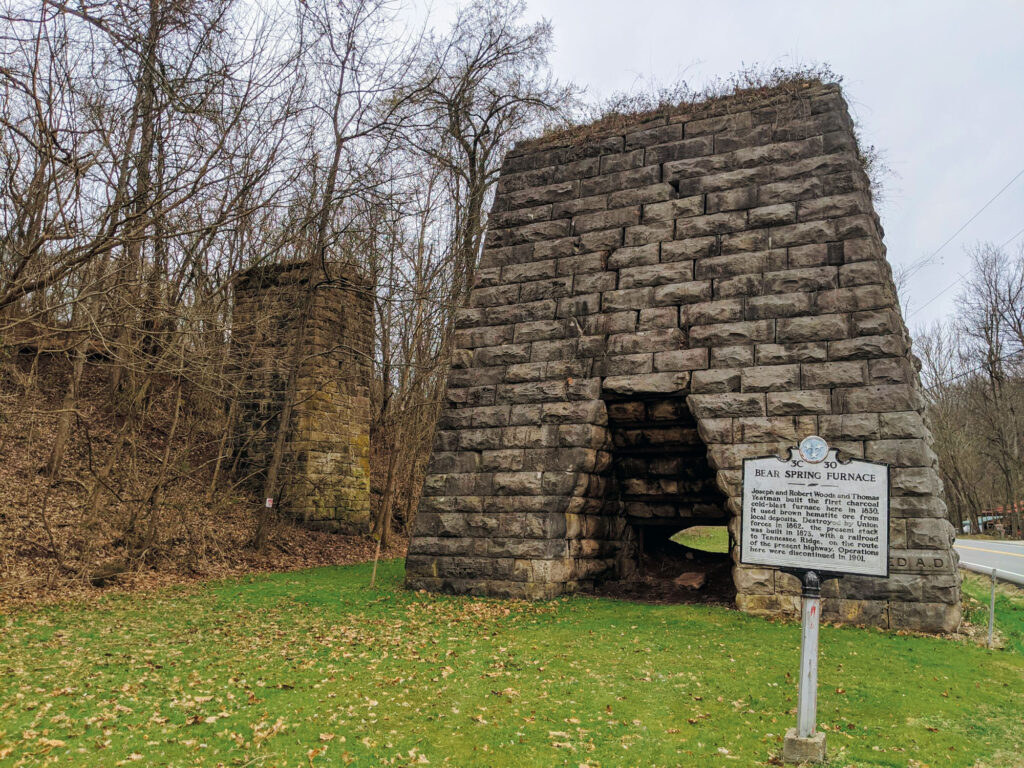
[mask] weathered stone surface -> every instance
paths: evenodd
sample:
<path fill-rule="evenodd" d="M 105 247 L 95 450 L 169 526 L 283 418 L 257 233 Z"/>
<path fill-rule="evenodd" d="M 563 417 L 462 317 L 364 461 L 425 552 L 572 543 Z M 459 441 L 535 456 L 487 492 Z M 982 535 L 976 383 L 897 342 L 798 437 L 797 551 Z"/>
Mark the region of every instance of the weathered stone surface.
<path fill-rule="evenodd" d="M 666 285 L 662 285 L 654 289 L 652 296 L 654 306 L 661 306 L 672 305 L 676 306 L 700 302 L 706 299 L 710 299 L 712 295 L 712 281 L 693 281 Z"/>
<path fill-rule="evenodd" d="M 918 411 L 904 411 L 892 413 L 879 413 L 879 428 L 878 437 L 883 438 L 906 438 L 919 437 L 924 438 L 928 436 L 928 432 L 921 415 Z"/>
<path fill-rule="evenodd" d="M 909 385 L 874 385 L 855 388 L 841 388 L 833 390 L 838 412 L 859 413 L 915 410 L 920 412 L 923 407 L 923 401 L 919 392 Z"/>
<path fill-rule="evenodd" d="M 660 203 L 651 204 L 644 206 L 643 217 L 644 222 L 656 222 L 700 215 L 704 212 L 704 197 L 699 195 L 681 199 L 670 200 Z"/>
<path fill-rule="evenodd" d="M 782 365 L 778 366 L 762 366 L 742 369 L 742 391 L 747 392 L 768 392 L 781 390 L 785 391 L 797 389 L 800 385 L 800 367 L 796 365 Z"/>
<path fill-rule="evenodd" d="M 796 219 L 796 206 L 792 203 L 779 203 L 771 205 L 766 205 L 748 210 L 748 223 L 753 227 L 762 227 L 793 223 Z"/>
<path fill-rule="evenodd" d="M 741 592 L 747 594 L 774 594 L 774 579 L 775 571 L 771 569 L 741 566 L 734 569 L 733 578 L 737 588 Z"/>
<path fill-rule="evenodd" d="M 906 546 L 910 548 L 946 549 L 952 546 L 955 534 L 952 524 L 947 519 L 912 519 L 906 521 Z"/>
<path fill-rule="evenodd" d="M 677 394 L 685 392 L 689 385 L 690 374 L 686 372 L 673 372 L 671 373 L 656 373 L 644 375 L 628 376 L 614 376 L 605 378 L 603 384 L 604 391 L 616 395 L 656 394 Z"/>
<path fill-rule="evenodd" d="M 864 336 L 875 336 L 900 333 L 900 320 L 898 315 L 892 308 L 854 313 L 851 317 L 851 331 L 853 335 Z"/>
<path fill-rule="evenodd" d="M 764 285 L 766 293 L 786 293 L 819 291 L 837 287 L 838 270 L 834 267 L 824 266 L 792 269 L 764 274 Z"/>
<path fill-rule="evenodd" d="M 623 243 L 627 246 L 642 246 L 646 244 L 659 243 L 672 239 L 676 227 L 672 220 L 647 223 L 629 227 L 624 231 Z"/>
<path fill-rule="evenodd" d="M 695 265 L 695 278 L 700 279 L 724 278 L 750 274 L 760 274 L 769 269 L 778 269 L 783 267 L 785 263 L 785 251 L 756 251 L 744 253 L 735 253 L 717 256 L 711 256 L 697 261 Z"/>
<path fill-rule="evenodd" d="M 719 192 L 714 192 L 707 195 L 707 205 L 708 213 L 713 213 L 729 211 L 748 210 L 756 206 L 757 196 L 757 188 L 752 186 Z M 748 223 L 744 216 L 744 224 Z"/>
<path fill-rule="evenodd" d="M 680 307 L 680 323 L 683 327 L 741 321 L 743 317 L 743 299 L 720 299 L 714 301 L 700 302 Z"/>
<path fill-rule="evenodd" d="M 373 346 L 373 312 L 369 289 L 351 268 L 331 264 L 331 273 L 340 275 L 335 281 L 318 284 L 312 294 L 312 308 L 301 343 L 302 355 L 297 378 L 297 395 L 285 445 L 280 500 L 274 500 L 286 515 L 309 526 L 363 534 L 370 518 L 370 481 L 369 450 L 371 361 Z M 233 371 L 239 381 L 240 422 L 243 427 L 233 448 L 241 475 L 258 488 L 270 462 L 284 398 L 299 311 L 308 293 L 309 262 L 253 268 L 239 276 L 236 283 L 232 333 Z M 456 450 L 461 430 L 443 428 L 437 437 L 440 451 Z M 457 381 L 467 373 L 466 384 L 475 381 L 475 369 L 461 366 L 457 355 L 451 372 Z M 473 309 L 465 309 L 457 322 L 463 325 L 484 321 Z"/>
<path fill-rule="evenodd" d="M 646 308 L 653 305 L 654 290 L 650 288 L 635 288 L 605 292 L 602 296 L 602 311 L 609 312 Z"/>
<path fill-rule="evenodd" d="M 802 363 L 808 363 L 824 361 L 828 359 L 828 349 L 826 344 L 821 342 L 782 344 L 757 344 L 755 350 L 756 362 L 760 365 L 767 365 L 797 362 Z"/>
<path fill-rule="evenodd" d="M 699 237 L 660 243 L 660 258 L 663 263 L 675 261 L 698 259 L 713 256 L 719 252 L 718 241 L 717 237 Z"/>
<path fill-rule="evenodd" d="M 711 367 L 746 367 L 754 365 L 754 349 L 748 345 L 736 345 L 734 346 L 715 347 L 710 349 L 710 363 Z"/>
<path fill-rule="evenodd" d="M 685 345 L 685 334 L 680 328 L 669 328 L 635 332 L 630 334 L 615 334 L 608 337 L 606 348 L 606 353 L 610 355 L 619 354 L 631 354 L 643 352 L 654 352 L 678 349 Z"/>
<path fill-rule="evenodd" d="M 858 361 L 839 362 L 816 364 L 806 364 L 802 366 L 802 383 L 805 388 L 849 386 L 864 384 L 867 376 L 867 367 L 864 362 Z"/>
<path fill-rule="evenodd" d="M 621 269 L 626 267 L 656 264 L 658 259 L 658 251 L 657 242 L 644 246 L 628 246 L 624 248 L 616 248 L 608 258 L 608 269 Z"/>
<path fill-rule="evenodd" d="M 701 419 L 706 418 L 751 416 L 765 415 L 765 394 L 753 394 L 729 393 L 731 394 L 709 395 L 692 394 L 688 399 L 691 408 L 696 416 Z"/>
<path fill-rule="evenodd" d="M 821 178 L 811 176 L 807 178 L 762 184 L 758 190 L 758 199 L 761 206 L 776 205 L 814 197 L 822 192 L 823 187 Z"/>
<path fill-rule="evenodd" d="M 874 413 L 860 413 L 858 414 L 844 414 L 819 417 L 819 424 L 820 434 L 827 439 L 862 440 L 874 437 L 879 434 L 879 415 Z"/>
<path fill-rule="evenodd" d="M 846 338 L 849 334 L 849 318 L 844 315 L 821 315 L 797 318 L 786 318 L 777 320 L 777 328 L 776 341 L 784 343 L 823 341 Z"/>
<path fill-rule="evenodd" d="M 889 628 L 889 602 L 884 599 L 871 600 L 859 595 L 853 599 L 832 598 L 823 601 L 822 610 L 822 619 L 828 621 L 853 625 Z"/>
<path fill-rule="evenodd" d="M 758 594 L 738 593 L 736 599 L 737 607 L 741 610 L 755 615 L 797 618 L 800 613 L 800 595 L 790 595 L 777 593 L 769 594 Z"/>
<path fill-rule="evenodd" d="M 768 392 L 767 397 L 767 413 L 772 416 L 817 414 L 826 414 L 830 412 L 830 392 L 826 389 L 816 389 L 812 390 L 794 390 L 778 392 Z"/>
<path fill-rule="evenodd" d="M 810 86 L 795 93 L 775 93 L 759 104 L 755 94 L 617 126 L 597 127 L 585 138 L 557 137 L 519 146 L 506 160 L 470 305 L 457 313 L 452 373 L 407 565 L 409 585 L 455 592 L 540 597 L 590 588 L 596 579 L 627 577 L 644 540 L 642 527 L 720 521 L 738 540 L 743 458 L 780 452 L 810 434 L 821 434 L 841 454 L 891 464 L 890 577 L 827 582 L 823 614 L 829 620 L 891 628 L 951 630 L 958 620 L 959 580 L 918 378 L 844 101 L 835 86 Z M 742 567 L 732 552 L 737 607 L 753 613 L 796 616 L 800 607 L 798 580 L 773 569 Z"/>
<path fill-rule="evenodd" d="M 756 274 L 747 274 L 729 278 L 716 279 L 713 284 L 713 290 L 715 298 L 746 297 L 759 297 L 764 288 L 764 279 L 762 275 Z"/>
<path fill-rule="evenodd" d="M 693 279 L 693 266 L 691 262 L 678 262 L 674 263 L 619 269 L 619 288 L 629 288 L 687 282 Z"/>
<path fill-rule="evenodd" d="M 792 417 L 748 417 L 735 419 L 734 425 L 735 441 L 745 443 L 760 443 L 784 441 L 795 442 L 798 438 L 799 432 L 796 420 Z"/>
<path fill-rule="evenodd" d="M 658 352 L 653 355 L 653 365 L 655 371 L 693 371 L 708 368 L 708 350 L 704 348 Z"/>
<path fill-rule="evenodd" d="M 868 378 L 870 383 L 877 384 L 896 384 L 912 382 L 915 380 L 915 371 L 911 361 L 900 358 L 888 358 L 890 359 L 873 360 L 868 363 Z"/>
<path fill-rule="evenodd" d="M 783 762 L 789 764 L 820 764 L 826 761 L 826 735 L 822 732 L 818 731 L 807 737 L 800 737 L 796 728 L 789 728 L 786 733 L 783 744 Z"/>
<path fill-rule="evenodd" d="M 646 147 L 659 144 L 678 141 L 683 138 L 683 125 L 679 123 L 670 125 L 663 125 L 626 134 L 625 139 L 625 149 L 629 150 L 638 147 Z"/>
<path fill-rule="evenodd" d="M 655 307 L 657 308 L 644 309 L 640 310 L 637 328 L 640 331 L 648 330 L 658 328 L 669 328 L 678 326 L 679 322 L 679 311 L 674 307 Z"/>
<path fill-rule="evenodd" d="M 894 495 L 925 496 L 939 496 L 942 491 L 942 485 L 937 472 L 930 468 L 907 468 L 891 470 L 891 490 Z"/>
<path fill-rule="evenodd" d="M 656 165 L 618 172 L 584 180 L 581 184 L 580 191 L 581 196 L 594 195 L 650 185 L 661 181 L 661 167 Z"/>
<path fill-rule="evenodd" d="M 955 632 L 960 625 L 961 611 L 959 599 L 954 602 L 904 602 L 894 601 L 890 603 L 890 626 L 929 632 Z M 956 593 L 959 598 L 959 589 Z"/>
<path fill-rule="evenodd" d="M 694 327 L 690 333 L 690 343 L 694 346 L 724 346 L 774 340 L 775 334 L 775 321 L 770 320 L 718 323 Z"/>
<path fill-rule="evenodd" d="M 865 451 L 877 460 L 895 467 L 924 467 L 931 466 L 936 460 L 934 453 L 929 449 L 926 442 L 922 439 L 888 439 L 886 440 L 868 440 L 865 444 Z"/>
<path fill-rule="evenodd" d="M 691 378 L 691 392 L 698 393 L 731 392 L 740 391 L 741 373 L 739 369 L 709 369 L 693 371 Z"/>
<path fill-rule="evenodd" d="M 828 359 L 833 360 L 866 359 L 899 355 L 906 353 L 906 345 L 898 335 L 884 335 L 882 336 L 867 336 L 859 338 L 831 341 L 828 346 Z"/>
<path fill-rule="evenodd" d="M 808 314 L 812 311 L 813 297 L 809 294 L 782 294 L 778 295 L 754 296 L 745 301 L 745 318 L 751 320 L 778 318 L 785 318 Z"/>
<path fill-rule="evenodd" d="M 655 370 L 654 365 L 654 353 L 641 353 L 639 354 L 625 354 L 605 357 L 595 363 L 595 372 L 600 376 L 615 376 L 650 373 Z"/>

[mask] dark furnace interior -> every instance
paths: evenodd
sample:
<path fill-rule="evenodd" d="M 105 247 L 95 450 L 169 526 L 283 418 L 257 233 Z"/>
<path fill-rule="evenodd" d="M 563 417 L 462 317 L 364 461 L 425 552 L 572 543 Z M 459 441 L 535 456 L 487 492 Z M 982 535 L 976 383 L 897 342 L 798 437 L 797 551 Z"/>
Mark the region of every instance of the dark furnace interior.
<path fill-rule="evenodd" d="M 626 521 L 624 546 L 617 575 L 599 587 L 602 593 L 633 599 L 663 602 L 734 602 L 735 590 L 731 576 L 731 541 L 724 530 L 729 518 L 725 496 L 718 488 L 693 416 L 684 397 L 660 397 L 607 401 L 613 447 L 610 489 L 606 498 L 606 514 L 622 514 Z M 677 542 L 674 537 L 683 539 L 688 545 Z"/>

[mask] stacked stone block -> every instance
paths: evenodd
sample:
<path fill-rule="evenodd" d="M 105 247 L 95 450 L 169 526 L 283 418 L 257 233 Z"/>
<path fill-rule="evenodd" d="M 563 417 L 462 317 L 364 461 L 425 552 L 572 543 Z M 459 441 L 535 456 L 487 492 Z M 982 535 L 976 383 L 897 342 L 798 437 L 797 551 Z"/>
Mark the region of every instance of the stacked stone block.
<path fill-rule="evenodd" d="M 706 448 L 699 435 L 696 422 L 683 397 L 616 400 L 607 402 L 612 458 L 610 484 L 605 494 L 603 514 L 616 516 L 625 523 L 617 537 L 621 546 L 615 576 L 621 580 L 637 579 L 642 571 L 641 562 L 648 555 L 656 560 L 667 551 L 683 551 L 669 539 L 682 528 L 698 525 L 725 525 L 729 518 L 725 498 L 717 486 L 715 471 L 708 465 Z"/>
<path fill-rule="evenodd" d="M 712 469 L 708 466 L 705 446 L 698 433 L 697 425 L 683 398 L 608 402 L 609 427 L 612 438 L 613 477 L 616 493 L 611 498 L 606 494 L 605 503 L 619 505 L 617 510 L 633 523 L 659 524 L 665 522 L 675 525 L 681 522 L 691 525 L 714 525 L 727 523 L 727 512 Z"/>
<path fill-rule="evenodd" d="M 470 306 L 460 312 L 445 406 L 406 567 L 409 586 L 437 590 L 537 598 L 579 590 L 620 573 L 629 529 L 609 419 L 622 402 L 684 402 L 693 418 L 737 542 L 743 458 L 781 453 L 808 434 L 820 434 L 844 454 L 891 464 L 890 578 L 856 577 L 826 583 L 825 618 L 897 628 L 951 631 L 959 622 L 959 576 L 916 369 L 848 111 L 838 86 L 797 83 L 792 87 L 738 96 L 519 146 L 505 160 Z M 733 549 L 737 607 L 755 614 L 795 615 L 799 601 L 797 580 L 776 570 L 741 566 Z"/>
<path fill-rule="evenodd" d="M 252 487 L 261 488 L 277 434 L 296 341 L 302 345 L 296 397 L 286 444 L 279 505 L 285 515 L 310 526 L 352 533 L 367 531 L 370 511 L 369 430 L 370 416 L 369 385 L 373 337 L 372 303 L 367 287 L 352 268 L 330 263 L 323 274 L 313 274 L 314 288 L 309 292 L 310 271 L 308 261 L 254 268 L 242 274 L 236 282 L 232 329 L 233 363 L 240 389 L 239 408 L 240 427 L 235 446 L 240 470 Z M 311 302 L 311 309 L 300 341 L 301 314 Z"/>

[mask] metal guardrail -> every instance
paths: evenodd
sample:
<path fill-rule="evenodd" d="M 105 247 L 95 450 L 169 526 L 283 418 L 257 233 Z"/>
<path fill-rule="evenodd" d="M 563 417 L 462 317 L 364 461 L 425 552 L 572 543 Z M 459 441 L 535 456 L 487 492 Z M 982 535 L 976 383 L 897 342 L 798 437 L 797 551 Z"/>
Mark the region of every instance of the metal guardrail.
<path fill-rule="evenodd" d="M 959 563 L 959 567 L 966 570 L 992 577 L 998 580 L 1013 583 L 1024 587 L 1024 575 L 1010 572 L 988 566 L 984 566 L 966 562 L 962 560 Z"/>

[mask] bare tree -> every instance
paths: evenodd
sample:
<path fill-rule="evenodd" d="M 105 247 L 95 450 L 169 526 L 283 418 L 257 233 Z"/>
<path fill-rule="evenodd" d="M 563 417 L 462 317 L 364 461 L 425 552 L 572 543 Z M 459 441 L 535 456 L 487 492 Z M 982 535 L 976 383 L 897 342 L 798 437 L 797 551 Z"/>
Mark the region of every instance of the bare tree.
<path fill-rule="evenodd" d="M 378 441 L 386 444 L 382 496 L 374 526 L 375 534 L 387 538 L 398 495 L 405 499 L 404 523 L 411 518 L 433 436 L 444 386 L 455 310 L 467 300 L 482 247 L 488 209 L 504 155 L 516 141 L 561 117 L 574 102 L 575 90 L 552 79 L 546 63 L 551 47 L 551 24 L 523 22 L 523 2 L 477 0 L 462 10 L 446 35 L 432 35 L 426 42 L 417 78 L 407 88 L 417 94 L 408 100 L 410 125 L 408 151 L 427 170 L 412 191 L 413 212 L 390 258 L 402 261 L 381 270 L 386 280 L 378 306 L 379 341 L 377 429 Z"/>
<path fill-rule="evenodd" d="M 1013 535 L 1021 536 L 1020 500 L 1024 487 L 1024 468 L 1021 464 L 1021 447 L 1024 437 L 1024 249 L 1014 257 L 987 243 L 970 250 L 971 270 L 957 299 L 957 316 L 947 324 L 938 324 L 919 336 L 917 346 L 923 365 L 922 373 L 930 405 L 929 414 L 953 523 L 959 527 L 966 519 L 974 532 L 980 531 L 978 515 L 982 510 L 1002 507 L 1010 519 Z"/>
<path fill-rule="evenodd" d="M 355 265 L 367 276 L 375 308 L 372 451 L 375 507 L 373 530 L 381 544 L 410 521 L 423 478 L 445 385 L 455 313 L 471 288 L 502 155 L 517 141 L 560 115 L 573 92 L 548 76 L 551 26 L 524 22 L 521 2 L 471 2 L 441 34 L 404 29 L 401 4 L 392 0 L 318 0 L 261 6 L 226 0 L 70 3 L 59 0 L 0 0 L 0 33 L 6 46 L 0 84 L 0 345 L 16 355 L 8 367 L 24 385 L 18 402 L 32 404 L 51 439 L 40 459 L 46 483 L 33 521 L 21 531 L 32 546 L 51 555 L 60 574 L 92 579 L 149 562 L 173 542 L 188 541 L 190 563 L 206 552 L 195 511 L 173 506 L 174 489 L 192 483 L 210 508 L 235 491 L 263 491 L 253 518 L 253 543 L 264 546 L 276 516 L 262 502 L 280 495 L 307 322 L 317 293 L 338 287 L 337 264 Z M 239 414 L 246 394 L 235 364 L 247 355 L 232 310 L 232 284 L 239 274 L 253 266 L 301 261 L 307 270 L 280 413 L 265 414 L 274 449 L 265 471 L 243 478 L 232 455 L 249 430 Z M 44 403 L 28 390 L 44 376 L 54 397 Z M 24 376 L 20 353 L 33 355 Z"/>
<path fill-rule="evenodd" d="M 522 23 L 525 4 L 517 0 L 476 1 L 465 8 L 457 18 L 448 37 L 433 40 L 423 76 L 430 82 L 422 99 L 423 114 L 430 129 L 430 140 L 419 142 L 422 149 L 445 174 L 452 203 L 452 253 L 454 261 L 453 298 L 458 302 L 469 293 L 482 244 L 486 205 L 496 183 L 503 154 L 530 130 L 535 130 L 565 114 L 574 102 L 575 90 L 552 79 L 546 65 L 552 45 L 550 22 Z"/>

